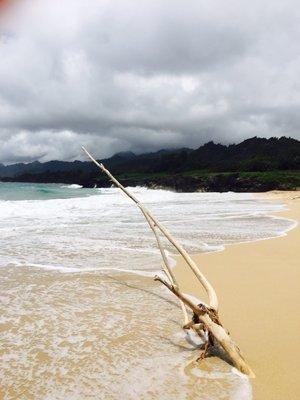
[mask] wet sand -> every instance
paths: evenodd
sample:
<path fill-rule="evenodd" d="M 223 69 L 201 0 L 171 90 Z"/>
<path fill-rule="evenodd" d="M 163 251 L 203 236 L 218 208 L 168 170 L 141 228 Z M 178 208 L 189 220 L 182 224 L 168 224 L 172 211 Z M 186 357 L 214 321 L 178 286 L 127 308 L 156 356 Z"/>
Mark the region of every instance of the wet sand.
<path fill-rule="evenodd" d="M 8 266 L 0 269 L 1 294 L 0 323 L 0 399 L 7 400 L 83 400 L 87 399 L 114 400 L 122 398 L 127 400 L 214 399 L 249 399 L 248 394 L 251 390 L 247 379 L 232 373 L 232 367 L 218 359 L 205 361 L 200 365 L 194 361 L 197 355 L 194 346 L 187 342 L 181 326 L 181 311 L 175 298 L 153 279 L 133 274 L 108 273 L 66 274 L 29 267 Z"/>
<path fill-rule="evenodd" d="M 299 313 L 300 299 L 300 265 L 299 260 L 300 230 L 299 225 L 282 237 L 254 242 L 230 245 L 222 252 L 200 254 L 194 257 L 205 274 L 215 287 L 220 301 L 220 315 L 223 323 L 241 348 L 248 361 L 256 373 L 256 378 L 252 380 L 253 390 L 253 399 L 258 400 L 269 400 L 298 399 L 300 392 L 300 363 L 299 359 L 300 349 L 300 317 Z M 282 201 L 286 204 L 288 211 L 282 212 L 276 215 L 300 221 L 300 192 L 271 192 L 263 195 L 271 200 Z M 187 267 L 179 259 L 175 272 L 181 284 L 182 290 L 206 300 L 205 296 Z"/>

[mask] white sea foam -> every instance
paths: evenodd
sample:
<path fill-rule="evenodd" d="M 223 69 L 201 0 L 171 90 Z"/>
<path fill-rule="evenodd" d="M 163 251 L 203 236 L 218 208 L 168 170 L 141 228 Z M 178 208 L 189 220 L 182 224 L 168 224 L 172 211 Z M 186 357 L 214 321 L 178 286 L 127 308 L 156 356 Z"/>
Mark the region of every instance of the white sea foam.
<path fill-rule="evenodd" d="M 207 360 L 209 368 L 202 369 L 194 365 L 190 373 L 184 372 L 184 366 L 191 363 L 195 344 L 186 342 L 184 333 L 179 331 L 176 321 L 181 318 L 179 305 L 158 285 L 152 284 L 148 280 L 124 282 L 105 275 L 91 278 L 87 275 L 66 277 L 61 275 L 55 276 L 50 271 L 44 274 L 42 280 L 34 269 L 22 270 L 13 267 L 6 275 L 0 270 L 1 278 L 5 276 L 5 290 L 1 291 L 0 299 L 3 306 L 1 342 L 4 350 L 0 356 L 1 365 L 0 376 L 2 387 L 7 393 L 12 386 L 18 398 L 23 397 L 45 399 L 74 399 L 79 400 L 87 398 L 112 399 L 122 397 L 131 400 L 143 398 L 150 400 L 158 399 L 185 398 L 192 392 L 197 397 L 207 400 L 236 399 L 236 393 L 244 393 L 245 380 L 243 376 L 232 373 L 231 367 L 221 361 Z M 243 395 L 238 398 L 244 400 L 251 399 Z"/>
<path fill-rule="evenodd" d="M 114 267 L 108 268 L 79 268 L 65 267 L 61 265 L 37 264 L 24 261 L 25 262 L 16 261 L 11 262 L 7 265 L 10 266 L 23 267 L 40 269 L 48 271 L 54 271 L 59 272 L 65 274 L 71 274 L 76 273 L 80 274 L 93 273 L 105 273 L 109 272 L 114 273 L 128 273 L 146 277 L 154 277 L 154 271 L 149 271 L 141 270 L 113 268 Z M 4 268 L 4 266 L 1 267 Z"/>
<path fill-rule="evenodd" d="M 76 184 L 72 184 L 68 185 L 64 185 L 61 187 L 65 188 L 78 189 L 79 189 L 83 187 L 82 185 Z"/>
<path fill-rule="evenodd" d="M 138 209 L 117 188 L 97 189 L 97 194 L 88 197 L 44 200 L 0 201 L 1 224 L 0 229 L 0 243 L 2 254 L 1 263 L 5 265 L 15 260 L 32 264 L 59 266 L 58 271 L 69 268 L 69 272 L 81 270 L 93 270 L 101 268 L 111 268 L 156 271 L 159 267 L 160 257 L 152 234 Z M 256 240 L 282 235 L 294 226 L 293 221 L 268 215 L 283 209 L 282 205 L 259 200 L 248 194 L 224 193 L 178 193 L 162 190 L 153 190 L 140 187 L 131 189 L 154 213 L 159 219 L 190 252 L 203 252 L 221 250 L 225 244 Z M 170 259 L 174 253 L 174 249 L 167 245 Z M 85 193 L 83 189 L 77 192 Z"/>

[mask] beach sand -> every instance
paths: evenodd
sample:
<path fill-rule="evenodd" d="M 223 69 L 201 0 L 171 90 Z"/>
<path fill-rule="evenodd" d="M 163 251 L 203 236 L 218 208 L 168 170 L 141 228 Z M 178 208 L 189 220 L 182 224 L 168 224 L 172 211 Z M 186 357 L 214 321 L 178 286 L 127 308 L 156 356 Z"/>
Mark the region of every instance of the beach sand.
<path fill-rule="evenodd" d="M 201 269 L 214 286 L 219 297 L 220 303 L 220 316 L 223 323 L 242 350 L 246 358 L 256 374 L 256 378 L 252 380 L 253 390 L 253 399 L 258 400 L 270 400 L 299 399 L 300 393 L 300 341 L 299 337 L 300 327 L 300 265 L 299 261 L 300 229 L 298 224 L 294 229 L 288 232 L 286 236 L 249 243 L 236 244 L 227 246 L 222 252 L 201 254 L 194 257 Z M 264 194 L 264 198 L 284 202 L 288 210 L 276 215 L 300 221 L 300 192 L 271 192 Z M 180 258 L 175 271 L 183 291 L 194 295 L 206 301 L 205 297 L 196 280 Z"/>
<path fill-rule="evenodd" d="M 233 373 L 231 366 L 219 359 L 204 360 L 200 365 L 194 361 L 198 353 L 187 341 L 181 326 L 181 311 L 176 298 L 151 278 L 132 274 L 110 273 L 100 274 L 68 274 L 25 267 L 8 266 L 0 269 L 1 295 L 2 306 L 0 310 L 0 400 L 83 400 L 87 399 L 114 400 L 122 398 L 127 400 L 214 399 L 242 399 L 250 390 L 248 381 Z"/>
<path fill-rule="evenodd" d="M 230 365 L 217 358 L 211 358 L 196 364 L 197 352 L 187 341 L 181 327 L 181 312 L 176 298 L 151 278 L 133 274 L 117 273 L 63 273 L 31 267 L 10 265 L 0 269 L 1 294 L 0 323 L 1 344 L 0 349 L 0 399 L 74 399 L 95 398 L 112 400 L 121 397 L 130 400 L 183 398 L 209 400 L 216 398 L 235 399 L 249 398 L 248 381 L 233 373 Z M 299 388 L 298 377 L 300 371 L 298 358 L 300 325 L 298 308 L 300 303 L 300 279 L 297 261 L 299 238 L 299 226 L 283 237 L 246 244 L 229 245 L 225 251 L 195 256 L 201 268 L 216 288 L 220 301 L 220 315 L 223 323 L 241 348 L 258 377 L 252 381 L 255 399 L 273 400 L 298 399 Z M 175 269 L 183 290 L 206 300 L 193 277 L 180 260 Z M 296 194 L 284 193 L 288 209 L 282 216 L 299 220 L 300 214 L 300 199 L 290 200 Z M 278 201 L 284 195 L 274 193 L 267 196 Z"/>

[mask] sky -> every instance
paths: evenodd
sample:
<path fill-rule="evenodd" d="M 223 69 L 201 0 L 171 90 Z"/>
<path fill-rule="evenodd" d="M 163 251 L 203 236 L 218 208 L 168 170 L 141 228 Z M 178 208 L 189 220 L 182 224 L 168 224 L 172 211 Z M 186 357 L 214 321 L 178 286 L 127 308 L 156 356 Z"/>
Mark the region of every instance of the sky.
<path fill-rule="evenodd" d="M 134 0 L 85 0 L 11 0 L 8 8 L 1 7 L 0 24 L 0 163 L 40 161 L 86 159 L 79 146 L 84 145 L 96 156 L 103 158 L 120 151 L 148 152 L 163 148 L 190 147 L 195 148 L 210 140 L 222 143 L 235 143 L 252 136 L 268 137 L 285 135 L 300 139 L 300 8 L 297 0 L 272 1 L 192 0 Z"/>

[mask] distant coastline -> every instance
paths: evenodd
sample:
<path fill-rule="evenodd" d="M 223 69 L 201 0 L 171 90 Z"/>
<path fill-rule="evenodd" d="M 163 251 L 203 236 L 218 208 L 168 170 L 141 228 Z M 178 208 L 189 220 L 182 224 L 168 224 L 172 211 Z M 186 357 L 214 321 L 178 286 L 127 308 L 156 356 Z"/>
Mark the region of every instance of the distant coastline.
<path fill-rule="evenodd" d="M 153 189 L 163 189 L 172 190 L 180 192 L 195 192 L 199 191 L 206 192 L 225 192 L 229 191 L 238 192 L 264 192 L 272 190 L 297 190 L 300 186 L 300 171 L 269 171 L 269 173 L 260 172 L 220 173 L 208 173 L 200 171 L 191 171 L 187 173 L 157 176 L 153 175 L 137 176 L 117 176 L 124 186 L 142 186 Z M 8 182 L 47 183 L 77 184 L 85 188 L 105 188 L 113 186 L 105 177 L 80 179 L 69 179 L 56 173 L 42 173 L 40 174 L 25 174 L 15 178 L 2 178 L 1 181 Z"/>
<path fill-rule="evenodd" d="M 181 192 L 193 192 L 197 191 L 218 192 L 230 191 L 241 192 L 263 192 L 273 190 L 297 190 L 300 186 L 300 141 L 287 137 L 265 139 L 254 137 L 237 144 L 227 146 L 210 142 L 195 150 L 184 148 L 173 150 L 161 150 L 156 152 L 137 155 L 131 152 L 118 153 L 109 158 L 101 160 L 125 186 L 144 186 L 150 188 L 158 188 L 169 189 Z M 21 163 L 4 166 L 0 164 L 0 180 L 6 182 L 59 183 L 80 185 L 86 188 L 101 187 L 110 187 L 111 183 L 106 177 L 100 174 L 96 167 L 89 161 L 76 161 L 72 162 L 52 161 L 41 163 L 37 161 L 27 164 Z"/>

